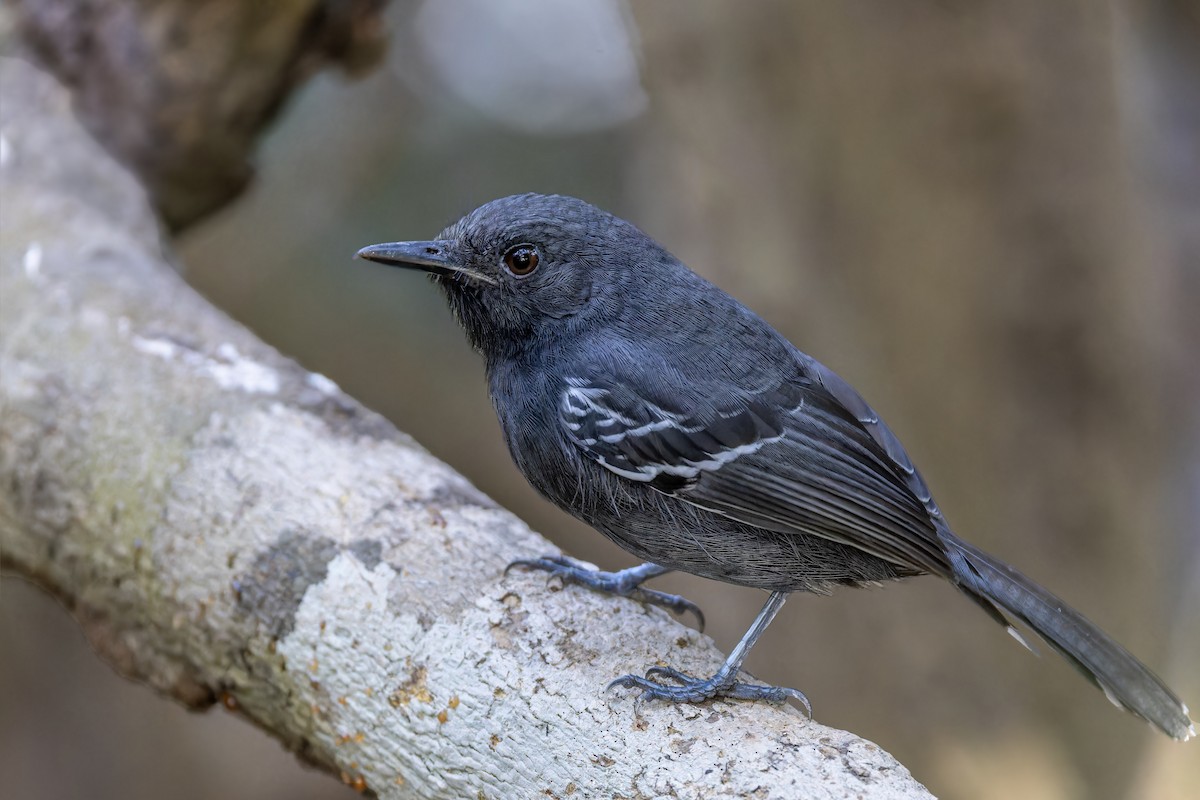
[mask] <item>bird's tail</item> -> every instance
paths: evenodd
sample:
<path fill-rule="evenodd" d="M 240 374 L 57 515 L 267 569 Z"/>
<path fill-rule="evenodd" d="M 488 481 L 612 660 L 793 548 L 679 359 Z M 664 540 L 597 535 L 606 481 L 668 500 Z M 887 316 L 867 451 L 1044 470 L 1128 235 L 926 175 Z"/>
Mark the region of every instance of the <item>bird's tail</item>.
<path fill-rule="evenodd" d="M 940 537 L 945 547 L 958 586 L 996 617 L 1002 617 L 996 605 L 1027 625 L 1094 683 L 1102 689 L 1110 701 L 1149 722 L 1176 740 L 1186 740 L 1196 734 L 1187 708 L 1153 672 L 1081 614 L 1012 567 L 958 538 L 948 531 L 942 531 Z"/>

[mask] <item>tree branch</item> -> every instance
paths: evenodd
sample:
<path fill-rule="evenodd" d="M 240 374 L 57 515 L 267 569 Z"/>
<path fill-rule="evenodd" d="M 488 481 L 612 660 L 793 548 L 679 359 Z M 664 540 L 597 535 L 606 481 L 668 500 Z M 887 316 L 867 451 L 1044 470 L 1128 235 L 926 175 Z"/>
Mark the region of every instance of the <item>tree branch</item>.
<path fill-rule="evenodd" d="M 75 613 L 98 652 L 121 672 L 197 709 L 222 701 L 311 762 L 379 795 L 437 797 L 591 796 L 928 797 L 901 765 L 873 744 L 804 719 L 795 709 L 720 702 L 697 706 L 643 705 L 603 687 L 613 677 L 663 660 L 696 673 L 712 671 L 722 660 L 711 641 L 653 609 L 572 589 L 553 594 L 541 576 L 502 573 L 509 560 L 548 552 L 552 546 L 376 415 L 265 345 L 205 302 L 175 274 L 145 191 L 79 126 L 67 93 L 24 62 L 4 60 L 0 81 L 3 195 L 0 241 L 0 527 L 3 563 L 56 592 Z"/>
<path fill-rule="evenodd" d="M 371 67 L 383 52 L 384 38 L 380 16 L 385 0 L 291 0 L 287 2 L 246 2 L 242 0 L 14 0 L 15 20 L 23 42 L 70 89 L 81 121 L 101 143 L 139 177 L 167 225 L 177 231 L 218 209 L 245 190 L 253 173 L 250 158 L 259 134 L 275 117 L 294 88 L 330 63 L 352 73 Z"/>

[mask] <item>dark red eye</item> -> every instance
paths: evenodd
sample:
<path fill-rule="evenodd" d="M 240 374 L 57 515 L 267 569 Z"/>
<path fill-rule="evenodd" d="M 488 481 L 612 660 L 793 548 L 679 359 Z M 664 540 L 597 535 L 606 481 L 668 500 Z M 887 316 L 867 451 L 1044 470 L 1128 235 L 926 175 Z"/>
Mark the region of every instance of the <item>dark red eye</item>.
<path fill-rule="evenodd" d="M 518 244 L 508 249 L 503 256 L 504 265 L 514 276 L 523 277 L 535 271 L 539 263 L 539 255 L 535 247 L 529 244 Z"/>

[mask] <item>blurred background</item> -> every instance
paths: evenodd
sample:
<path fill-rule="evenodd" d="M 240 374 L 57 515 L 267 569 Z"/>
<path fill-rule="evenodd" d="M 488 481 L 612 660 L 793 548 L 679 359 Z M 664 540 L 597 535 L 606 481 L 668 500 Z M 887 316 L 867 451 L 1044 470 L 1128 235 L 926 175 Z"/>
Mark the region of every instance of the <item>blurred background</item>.
<path fill-rule="evenodd" d="M 258 335 L 382 413 L 574 556 L 614 569 L 635 563 L 611 543 L 538 499 L 510 463 L 489 405 L 482 370 L 434 288 L 415 275 L 350 260 L 363 244 L 430 237 L 475 205 L 523 190 L 575 194 L 631 220 L 857 386 L 900 434 L 958 532 L 1039 580 L 1089 615 L 1200 707 L 1200 45 L 1200 2 L 783 2 L 431 0 L 394 4 L 389 62 L 358 83 L 320 76 L 302 91 L 261 149 L 260 173 L 249 195 L 178 243 L 188 280 Z M 936 794 L 949 798 L 1186 798 L 1200 785 L 1198 746 L 1174 744 L 1113 707 L 1053 654 L 1034 659 L 942 581 L 921 579 L 828 597 L 795 596 L 751 656 L 748 669 L 765 681 L 804 689 L 820 722 L 858 732 L 891 752 Z M 52 600 L 16 579 L 0 584 L 0 772 L 13 797 L 338 798 L 350 791 L 304 768 L 266 736 L 219 710 L 196 717 L 111 674 Z M 763 602 L 760 592 L 672 575 L 655 584 L 695 600 L 707 611 L 710 634 L 728 650 Z"/>

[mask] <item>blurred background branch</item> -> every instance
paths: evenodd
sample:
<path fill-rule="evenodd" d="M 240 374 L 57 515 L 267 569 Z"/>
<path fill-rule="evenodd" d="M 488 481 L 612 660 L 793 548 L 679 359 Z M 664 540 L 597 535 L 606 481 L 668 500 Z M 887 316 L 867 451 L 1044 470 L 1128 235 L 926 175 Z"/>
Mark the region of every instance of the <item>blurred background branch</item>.
<path fill-rule="evenodd" d="M 189 281 L 258 333 L 382 412 L 570 552 L 610 568 L 631 563 L 625 554 L 538 500 L 509 465 L 477 365 L 435 293 L 408 276 L 349 264 L 347 255 L 366 242 L 430 236 L 462 212 L 496 196 L 528 190 L 574 193 L 634 221 L 858 386 L 901 434 L 958 531 L 1062 594 L 1155 667 L 1195 708 L 1200 690 L 1200 269 L 1200 4 L 1183 0 L 947 4 L 928 0 L 889 3 L 541 2 L 441 0 L 395 4 L 385 23 L 396 39 L 381 70 L 350 88 L 316 76 L 261 152 L 261 179 L 233 212 L 192 228 L 180 242 Z M 1055 659 L 1031 659 L 937 583 L 917 580 L 875 591 L 793 600 L 749 665 L 765 681 L 804 688 L 822 721 L 862 733 L 890 749 L 939 795 L 979 798 L 1185 798 L 1200 784 L 1199 760 L 1118 714 Z M 23 655 L 0 662 L 0 682 L 13 697 L 39 696 L 36 707 L 4 700 L 4 753 L 56 753 L 64 738 L 92 748 L 118 719 L 132 746 L 80 769 L 86 783 L 132 797 L 122 774 L 192 770 L 198 797 L 221 792 L 194 753 L 217 754 L 231 776 L 253 775 L 258 795 L 321 791 L 265 782 L 262 751 L 236 729 L 179 721 L 89 669 L 68 626 L 8 584 L 0 621 Z M 731 645 L 761 601 L 753 592 L 673 575 L 664 585 L 703 603 L 716 641 Z M 14 756 L 5 774 L 52 774 L 44 759 Z M 72 713 L 86 697 L 97 722 Z M 203 739 L 175 754 L 168 743 Z"/>
<path fill-rule="evenodd" d="M 253 150 L 264 127 L 273 121 L 295 88 L 326 66 L 337 66 L 351 74 L 360 74 L 380 60 L 385 42 L 381 16 L 384 0 L 292 0 L 288 2 L 236 2 L 232 0 L 54 0 L 10 0 L 18 36 L 26 50 L 71 89 L 76 114 L 92 134 L 139 177 L 167 226 L 178 231 L 227 204 L 249 185 Z"/>

